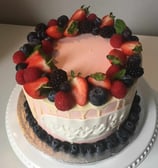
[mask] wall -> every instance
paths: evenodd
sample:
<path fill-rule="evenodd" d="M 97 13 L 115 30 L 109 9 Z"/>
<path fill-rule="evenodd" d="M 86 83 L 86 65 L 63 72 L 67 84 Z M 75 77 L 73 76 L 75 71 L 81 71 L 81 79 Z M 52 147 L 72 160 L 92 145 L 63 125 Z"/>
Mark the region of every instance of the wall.
<path fill-rule="evenodd" d="M 45 22 L 46 24 L 48 20 L 52 18 L 56 18 L 63 14 L 70 16 L 74 10 L 78 8 L 82 5 L 91 6 L 90 10 L 98 14 L 98 16 L 102 16 L 111 12 L 119 18 L 124 19 L 128 25 L 133 31 L 134 33 L 148 35 L 158 35 L 158 22 L 157 18 L 158 14 L 158 0 L 0 0 L 0 23 L 18 24 L 27 25 L 34 25 L 40 22 Z"/>

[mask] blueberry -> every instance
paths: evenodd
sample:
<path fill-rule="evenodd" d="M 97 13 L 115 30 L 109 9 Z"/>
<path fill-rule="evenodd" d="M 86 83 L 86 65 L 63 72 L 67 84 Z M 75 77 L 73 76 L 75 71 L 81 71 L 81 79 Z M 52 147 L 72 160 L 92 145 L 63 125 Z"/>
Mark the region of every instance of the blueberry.
<path fill-rule="evenodd" d="M 98 35 L 99 34 L 99 30 L 101 30 L 97 27 L 93 27 L 92 30 L 92 34 L 94 35 Z"/>
<path fill-rule="evenodd" d="M 27 38 L 28 42 L 32 42 L 36 40 L 38 40 L 37 33 L 38 32 L 30 32 L 27 36 Z"/>
<path fill-rule="evenodd" d="M 70 145 L 71 147 L 70 143 L 66 142 L 62 142 L 60 149 L 65 152 L 66 152 L 66 153 L 70 151 Z"/>
<path fill-rule="evenodd" d="M 94 87 L 91 91 L 90 89 L 89 96 L 89 101 L 94 105 L 99 106 L 103 104 L 107 101 L 108 97 L 108 93 L 107 92 L 104 88 L 100 87 Z"/>
<path fill-rule="evenodd" d="M 110 38 L 115 32 L 115 30 L 113 26 L 106 26 L 100 29 L 100 35 L 105 38 Z"/>
<path fill-rule="evenodd" d="M 57 91 L 53 90 L 51 90 L 48 94 L 48 100 L 52 102 L 54 102 L 55 94 L 56 96 Z"/>
<path fill-rule="evenodd" d="M 18 64 L 17 64 L 15 68 L 17 72 L 18 71 L 22 69 L 24 69 L 28 66 L 27 65 L 26 63 L 20 63 Z"/>
<path fill-rule="evenodd" d="M 61 145 L 61 141 L 57 139 L 53 139 L 52 141 L 52 145 L 51 145 L 54 151 L 58 151 Z"/>
<path fill-rule="evenodd" d="M 111 135 L 105 139 L 106 144 L 106 148 L 110 150 L 111 150 L 117 146 L 118 144 L 119 143 L 117 138 L 115 134 L 113 134 Z"/>
<path fill-rule="evenodd" d="M 130 39 L 132 35 L 132 31 L 127 27 L 126 28 L 122 33 L 122 37 L 123 35 L 124 40 L 126 40 Z"/>
<path fill-rule="evenodd" d="M 43 141 L 45 141 L 46 137 L 47 134 L 45 130 L 43 130 L 40 126 L 40 128 L 36 135 Z"/>
<path fill-rule="evenodd" d="M 123 144 L 128 141 L 129 137 L 129 135 L 128 130 L 127 132 L 124 128 L 120 127 L 121 128 L 117 131 L 116 132 L 116 136 L 120 143 Z"/>
<path fill-rule="evenodd" d="M 70 153 L 74 155 L 77 155 L 79 152 L 79 145 L 77 144 L 71 144 L 70 149 Z"/>
<path fill-rule="evenodd" d="M 141 99 L 139 95 L 136 94 L 134 98 L 133 104 L 134 103 L 138 103 L 139 104 Z"/>
<path fill-rule="evenodd" d="M 86 146 L 88 144 L 83 144 L 85 143 L 79 145 L 79 150 L 82 155 L 85 155 L 87 153 Z"/>
<path fill-rule="evenodd" d="M 47 134 L 45 140 L 45 141 L 50 147 L 52 145 L 53 137 L 51 135 Z"/>
<path fill-rule="evenodd" d="M 91 154 L 95 153 L 96 151 L 95 145 L 91 144 L 87 144 L 86 147 L 86 153 Z"/>
<path fill-rule="evenodd" d="M 64 82 L 60 84 L 60 90 L 65 92 L 69 92 L 71 89 L 71 87 L 69 81 L 64 81 Z"/>
<path fill-rule="evenodd" d="M 100 18 L 96 17 L 96 18 L 93 22 L 93 23 L 95 27 L 99 27 L 101 24 L 102 20 Z"/>
<path fill-rule="evenodd" d="M 79 24 L 79 29 L 80 33 L 91 33 L 93 26 L 92 22 L 87 20 L 83 20 L 85 21 L 81 21 Z"/>
<path fill-rule="evenodd" d="M 31 44 L 27 43 L 28 44 L 24 44 L 20 49 L 26 56 L 29 56 L 33 51 L 33 46 Z"/>
<path fill-rule="evenodd" d="M 40 41 L 46 38 L 47 37 L 47 33 L 46 35 L 45 31 L 38 31 L 37 33 L 37 37 Z"/>
<path fill-rule="evenodd" d="M 106 146 L 105 142 L 101 141 L 97 142 L 95 145 L 96 151 L 97 153 L 101 153 L 105 151 L 106 150 Z"/>
<path fill-rule="evenodd" d="M 57 20 L 57 23 L 59 27 L 65 27 L 67 24 L 69 20 L 69 18 L 65 15 L 60 16 Z"/>
<path fill-rule="evenodd" d="M 132 86 L 134 82 L 134 80 L 130 75 L 127 75 L 123 76 L 124 77 L 120 80 L 128 87 Z"/>
<path fill-rule="evenodd" d="M 136 124 L 139 119 L 139 113 L 130 113 L 128 117 L 128 119 L 132 122 Z"/>
<path fill-rule="evenodd" d="M 36 25 L 35 28 L 36 33 L 37 32 L 41 31 L 45 31 L 47 28 L 47 27 L 44 23 L 40 23 Z"/>
<path fill-rule="evenodd" d="M 136 127 L 134 123 L 133 125 L 133 122 L 128 120 L 123 124 L 123 126 L 125 129 L 126 130 L 131 134 L 134 132 Z"/>

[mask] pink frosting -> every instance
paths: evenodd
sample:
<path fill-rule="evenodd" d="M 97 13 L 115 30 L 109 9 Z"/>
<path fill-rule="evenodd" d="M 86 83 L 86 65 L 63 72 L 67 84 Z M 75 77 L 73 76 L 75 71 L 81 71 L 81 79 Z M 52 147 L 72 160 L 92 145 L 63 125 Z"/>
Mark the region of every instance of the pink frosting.
<path fill-rule="evenodd" d="M 77 36 L 72 38 L 72 37 L 63 38 L 58 41 L 54 55 L 57 62 L 57 67 L 61 68 L 67 71 L 68 74 L 72 70 L 76 72 L 76 73 L 81 72 L 81 75 L 86 76 L 90 74 L 98 72 L 103 72 L 104 74 L 110 65 L 109 61 L 106 57 L 109 52 L 112 48 L 110 44 L 108 39 L 103 38 L 100 36 L 96 36 L 89 34 L 84 34 Z"/>

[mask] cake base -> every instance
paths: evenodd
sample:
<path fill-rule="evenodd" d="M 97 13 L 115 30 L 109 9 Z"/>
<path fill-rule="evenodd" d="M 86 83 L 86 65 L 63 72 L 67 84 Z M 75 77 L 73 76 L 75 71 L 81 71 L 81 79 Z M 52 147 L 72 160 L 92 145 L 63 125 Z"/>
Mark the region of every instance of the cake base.
<path fill-rule="evenodd" d="M 99 162 L 93 163 L 94 165 L 98 165 L 99 168 L 106 165 L 110 168 L 111 166 L 114 167 L 114 161 L 117 166 L 119 162 L 120 167 L 126 167 L 144 150 L 148 143 L 151 137 L 152 137 L 152 143 L 154 142 L 153 139 L 153 134 L 155 138 L 156 137 L 155 132 L 154 134 L 152 130 L 150 133 L 144 132 L 146 129 L 155 130 L 156 118 L 156 110 L 155 101 L 152 94 L 150 89 L 145 88 L 145 90 L 148 90 L 148 94 L 141 92 L 143 98 L 144 98 L 142 107 L 145 107 L 145 111 L 143 108 L 141 114 L 141 120 L 143 121 L 140 121 L 134 136 L 133 137 L 130 143 L 126 148 L 116 155 L 107 159 L 103 160 Z M 16 119 L 15 116 L 16 107 L 16 98 L 18 98 L 20 92 L 20 88 L 16 87 L 13 92 L 11 96 L 7 107 L 6 124 L 7 131 L 8 137 L 13 148 L 18 157 L 29 167 L 31 167 L 30 165 L 38 166 L 42 167 L 46 166 L 47 167 L 52 166 L 63 167 L 63 163 L 57 162 L 56 160 L 41 152 L 28 143 L 22 134 Z M 51 148 L 50 151 L 50 155 L 54 154 L 56 159 L 60 160 L 56 157 L 58 156 L 63 162 L 62 156 L 63 158 L 63 153 L 53 152 Z M 75 165 L 64 164 L 64 167 L 77 167 L 79 166 Z M 74 163 L 73 158 L 69 156 L 67 159 L 70 159 L 69 162 Z M 88 167 L 94 166 L 90 164 L 82 164 L 86 167 L 88 165 Z M 40 141 L 40 144 L 37 144 L 42 146 L 42 148 L 45 148 L 45 144 L 44 146 Z M 128 155 L 130 155 L 130 157 L 125 160 L 123 158 Z M 140 164 L 138 163 L 142 160 L 140 156 L 140 161 L 138 158 L 136 164 Z M 149 108 L 153 108 L 152 109 L 149 114 L 148 112 Z M 35 143 L 36 141 L 37 140 L 33 140 L 29 142 Z M 88 161 L 84 159 L 85 160 L 81 163 L 85 163 Z M 143 124 L 145 120 L 145 123 L 142 129 L 142 122 Z M 147 154 L 150 150 L 150 148 L 149 148 L 147 152 L 144 152 Z M 141 142 L 142 146 L 137 145 Z M 150 103 L 147 103 L 149 99 L 150 99 Z M 153 146 L 150 143 L 150 147 Z M 131 150 L 135 148 L 135 151 Z M 140 149 L 137 152 L 136 149 Z M 77 160 L 81 160 L 78 157 Z M 29 133 L 31 137 L 33 136 Z M 147 118 L 144 117 L 147 115 Z M 48 152 L 47 150 L 44 152 Z M 95 162 L 95 158 L 93 158 L 94 160 Z M 25 136 L 28 138 L 30 137 Z M 20 101 L 22 100 L 21 98 Z"/>

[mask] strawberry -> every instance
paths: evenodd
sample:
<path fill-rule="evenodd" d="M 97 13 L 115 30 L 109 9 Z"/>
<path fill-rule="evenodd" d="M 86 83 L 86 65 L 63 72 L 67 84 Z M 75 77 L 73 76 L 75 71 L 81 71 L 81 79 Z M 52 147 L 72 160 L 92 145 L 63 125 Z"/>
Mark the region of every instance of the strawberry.
<path fill-rule="evenodd" d="M 127 90 L 126 86 L 122 81 L 116 80 L 115 80 L 112 85 L 111 88 L 111 94 L 115 97 L 119 99 L 124 98 L 126 96 Z"/>
<path fill-rule="evenodd" d="M 114 21 L 115 15 L 114 17 L 112 13 L 110 13 L 110 14 L 103 17 L 102 20 L 100 27 L 101 28 L 105 27 L 106 26 L 113 26 L 114 25 Z"/>
<path fill-rule="evenodd" d="M 121 34 L 113 34 L 111 38 L 110 39 L 110 43 L 112 47 L 116 48 L 120 48 L 123 42 L 123 38 Z"/>
<path fill-rule="evenodd" d="M 17 83 L 21 85 L 23 85 L 25 83 L 24 76 L 24 70 L 23 69 L 18 71 L 17 70 L 15 78 Z"/>
<path fill-rule="evenodd" d="M 121 48 L 124 54 L 130 56 L 135 54 L 139 54 L 142 50 L 142 46 L 140 42 L 138 41 L 130 41 L 123 43 L 121 46 Z"/>
<path fill-rule="evenodd" d="M 50 55 L 51 54 L 53 50 L 53 46 L 51 42 L 47 40 L 42 40 L 42 48 L 44 52 L 48 55 Z"/>
<path fill-rule="evenodd" d="M 89 12 L 89 7 L 85 7 L 83 6 L 85 5 L 81 6 L 81 8 L 76 10 L 71 17 L 70 20 L 78 21 L 82 21 L 86 19 L 86 17 Z"/>
<path fill-rule="evenodd" d="M 106 72 L 106 76 L 110 79 L 114 79 L 116 74 L 121 70 L 120 66 L 113 64 L 108 68 L 108 70 Z"/>
<path fill-rule="evenodd" d="M 89 83 L 95 86 L 100 86 L 101 87 L 109 90 L 111 87 L 111 82 L 109 78 L 108 79 L 104 73 L 97 72 L 99 73 L 97 73 L 93 74 L 88 77 L 87 79 Z"/>
<path fill-rule="evenodd" d="M 62 91 L 60 91 L 56 93 L 54 100 L 55 105 L 57 109 L 64 111 L 71 109 L 75 104 L 74 98 L 73 97 L 70 93 Z"/>
<path fill-rule="evenodd" d="M 125 54 L 120 50 L 116 49 L 112 49 L 109 53 L 107 57 L 110 61 L 112 64 L 125 65 L 127 61 L 127 58 Z"/>
<path fill-rule="evenodd" d="M 47 64 L 47 61 L 45 57 L 41 54 L 39 50 L 34 51 L 26 60 L 25 63 L 29 64 L 28 65 L 27 68 L 32 67 L 36 67 L 40 69 L 42 70 L 40 71 L 49 72 L 51 71 L 52 62 L 49 62 L 49 64 Z"/>
<path fill-rule="evenodd" d="M 56 19 L 53 19 L 49 20 L 49 22 L 47 24 L 48 27 L 57 25 L 57 20 Z"/>
<path fill-rule="evenodd" d="M 63 35 L 63 29 L 58 26 L 59 25 L 53 25 L 55 26 L 51 26 L 46 29 L 46 34 L 51 37 L 55 39 L 60 39 Z"/>
<path fill-rule="evenodd" d="M 21 51 L 19 50 L 20 51 L 16 51 L 13 55 L 13 61 L 16 65 L 17 64 L 24 62 L 26 58 L 25 54 Z"/>
<path fill-rule="evenodd" d="M 80 76 L 76 76 L 74 77 L 73 77 L 71 81 L 72 93 L 76 101 L 76 103 L 82 106 L 86 104 L 87 102 L 88 88 L 88 84 L 86 79 Z"/>
<path fill-rule="evenodd" d="M 68 23 L 67 27 L 64 32 L 64 36 L 69 37 L 76 36 L 78 33 L 79 32 L 78 23 L 77 21 L 72 20 Z"/>
<path fill-rule="evenodd" d="M 25 83 L 32 82 L 36 80 L 41 77 L 42 73 L 42 71 L 38 68 L 34 67 L 31 67 L 24 69 L 24 73 L 23 76 Z"/>
<path fill-rule="evenodd" d="M 27 93 L 29 95 L 33 98 L 38 99 L 44 98 L 46 96 L 41 94 L 42 87 L 48 83 L 48 78 L 46 77 L 42 77 L 32 82 L 26 83 L 24 85 L 24 89 Z"/>

